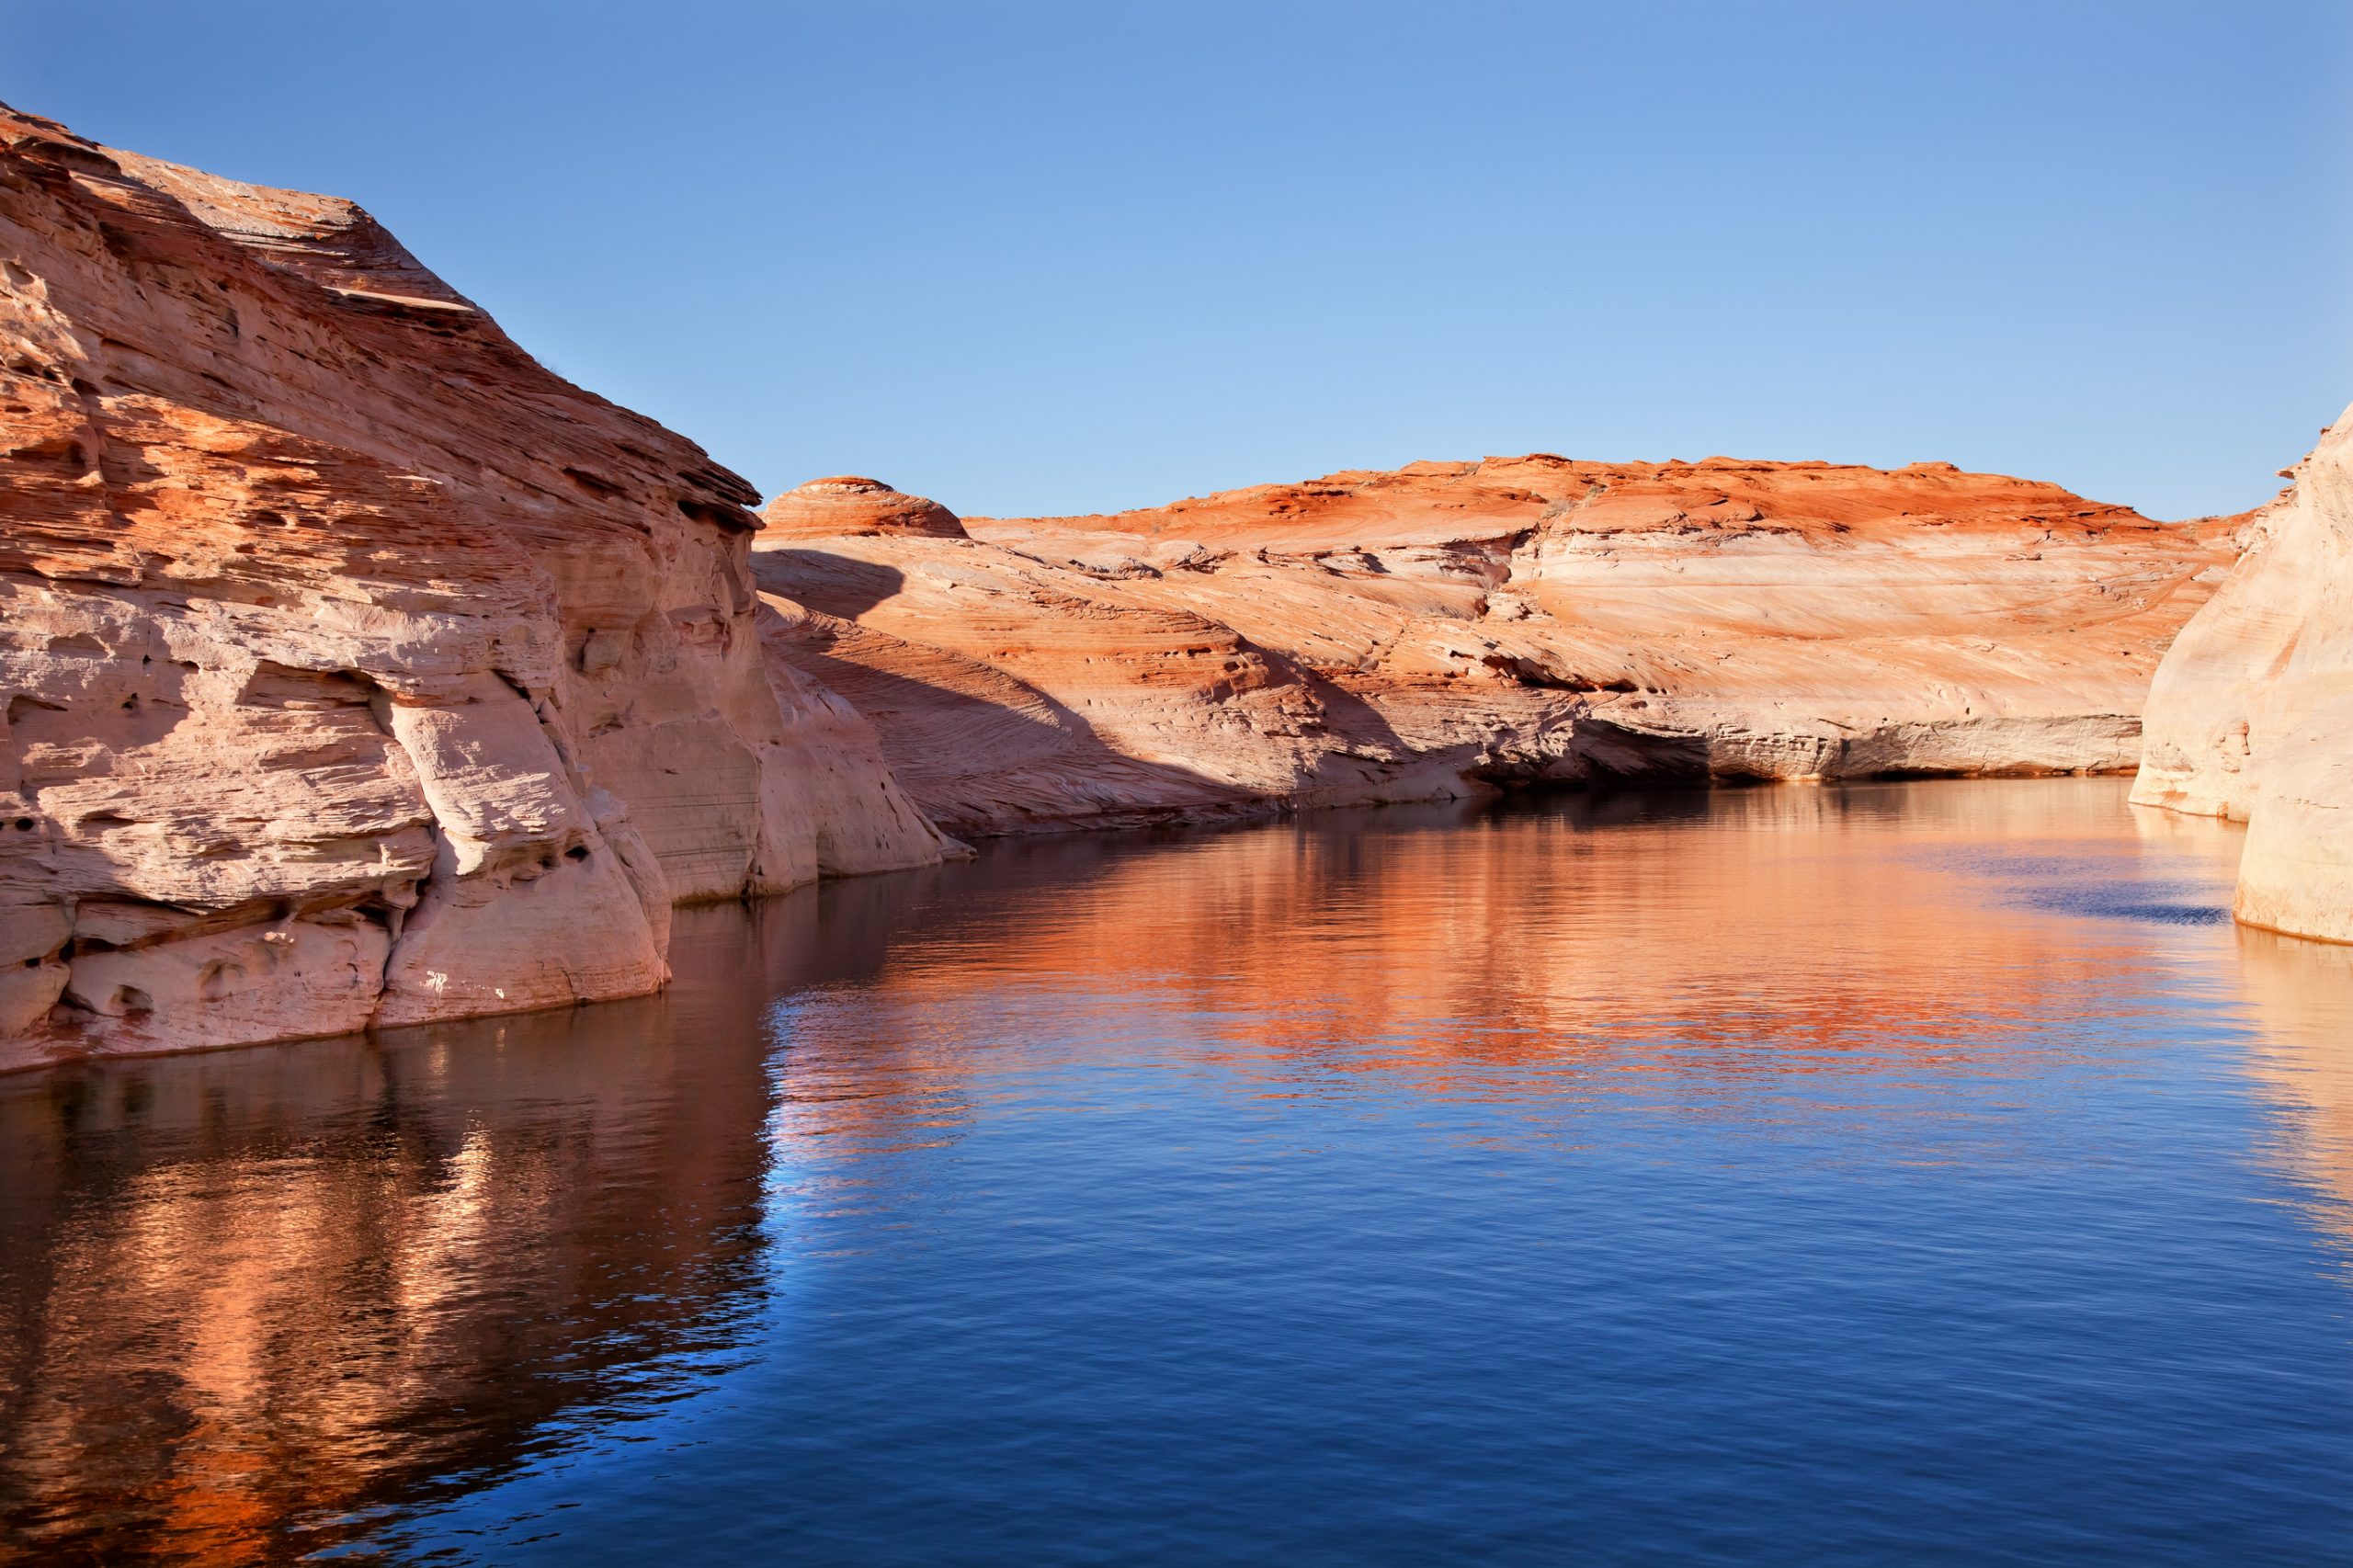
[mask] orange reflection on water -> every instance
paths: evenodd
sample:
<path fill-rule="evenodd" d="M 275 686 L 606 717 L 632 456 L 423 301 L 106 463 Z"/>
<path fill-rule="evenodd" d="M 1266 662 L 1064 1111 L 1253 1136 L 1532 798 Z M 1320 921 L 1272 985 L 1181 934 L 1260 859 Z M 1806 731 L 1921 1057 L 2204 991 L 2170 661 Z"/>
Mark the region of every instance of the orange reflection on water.
<path fill-rule="evenodd" d="M 1009 880 L 932 909 L 870 960 L 861 1060 L 958 1073 L 964 1037 L 937 1021 L 957 999 L 1017 996 L 1041 987 L 1120 988 L 1188 1031 L 1278 1071 L 1408 1072 L 1427 1093 L 1479 1084 L 1481 1066 L 1579 1065 L 1613 1073 L 1654 1071 L 1663 1054 L 1679 1071 L 1785 1074 L 1833 1058 L 1914 1050 L 1967 1062 L 1997 1052 L 2022 1028 L 2097 1013 L 2177 969 L 2213 932 L 2154 922 L 2097 921 L 2014 897 L 2021 861 L 2092 885 L 2149 878 L 2153 859 L 2196 874 L 2191 915 L 2211 913 L 2211 872 L 2134 835 L 2112 779 L 1831 789 L 1789 787 L 1583 802 L 1515 813 L 1436 808 L 1312 817 L 1267 830 L 1181 839 L 1152 853 L 1086 857 L 1059 846 L 1014 850 L 1040 863 L 1033 886 Z"/>
<path fill-rule="evenodd" d="M 655 1000 L 353 1040 L 0 1078 L 0 1553 L 273 1562 L 364 1534 L 371 1517 L 513 1471 L 572 1427 L 611 1424 L 676 1395 L 676 1366 L 732 1343 L 783 1262 L 762 1236 L 782 1161 L 800 1203 L 860 1202 L 860 1157 L 952 1145 L 998 1100 L 1006 1074 L 1099 1063 L 1213 1071 L 1256 1095 L 1589 1096 L 1677 1088 L 1838 1096 L 1861 1074 L 2029 1074 L 2080 1025 L 2108 1029 L 2167 998 L 2210 997 L 2254 1087 L 2279 1108 L 2278 1158 L 2321 1195 L 2324 1223 L 2353 1212 L 2353 952 L 2237 929 L 2211 916 L 2227 902 L 2236 830 L 2124 807 L 2122 781 L 2094 779 L 1755 790 L 1551 803 L 1495 813 L 1451 808 L 1339 812 L 1233 832 L 997 845 L 976 864 L 832 884 L 756 908 L 681 912 L 674 990 Z M 1095 1041 L 1068 1021 L 1099 1014 L 1127 1034 Z M 1711 1115 L 1699 1094 L 1661 1103 Z"/>
<path fill-rule="evenodd" d="M 454 1028 L 391 1047 L 341 1040 L 0 1079 L 6 1267 L 0 1280 L 0 1540 L 37 1558 L 147 1556 L 206 1564 L 280 1561 L 342 1539 L 345 1517 L 515 1463 L 543 1422 L 609 1393 L 630 1364 L 698 1340 L 726 1301 L 753 1288 L 751 1220 L 758 1201 L 765 1095 L 754 996 L 728 1017 L 658 1002 Z"/>

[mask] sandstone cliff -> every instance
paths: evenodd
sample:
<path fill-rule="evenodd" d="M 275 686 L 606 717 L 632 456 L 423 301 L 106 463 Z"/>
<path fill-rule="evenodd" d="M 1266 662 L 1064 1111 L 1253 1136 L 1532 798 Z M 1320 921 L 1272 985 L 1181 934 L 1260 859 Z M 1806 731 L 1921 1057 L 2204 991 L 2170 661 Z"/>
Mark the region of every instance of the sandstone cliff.
<path fill-rule="evenodd" d="M 755 493 L 685 439 L 552 376 L 350 202 L 234 183 L 90 142 L 51 122 L 0 109 L 0 1068 L 73 1051 L 162 1050 L 328 1033 L 643 993 L 663 983 L 669 906 L 937 858 L 941 839 L 890 782 L 863 724 L 831 695 L 767 665 L 746 556 Z"/>
<path fill-rule="evenodd" d="M 2186 628 L 2160 667 L 2150 699 L 2148 745 L 2132 797 L 2137 802 L 2243 820 L 2249 824 L 2234 907 L 2241 921 L 2292 934 L 2353 943 L 2353 410 L 2347 411 L 2292 474 L 2293 485 L 2255 520 L 2253 546 L 2209 604 Z"/>
<path fill-rule="evenodd" d="M 920 506 L 871 481 L 826 480 L 777 499 L 752 557 L 759 585 L 782 614 L 779 656 L 839 690 L 876 723 L 893 769 L 928 812 L 958 833 L 1462 794 L 1488 783 L 1571 781 L 1620 774 L 1785 778 L 1902 773 L 2123 771 L 2139 755 L 2141 705 L 2158 657 L 2234 557 L 2215 529 L 2163 524 L 2042 484 L 1926 463 L 1893 472 L 1815 463 L 1599 464 L 1539 455 L 1261 486 L 1117 516 L 893 525 Z"/>

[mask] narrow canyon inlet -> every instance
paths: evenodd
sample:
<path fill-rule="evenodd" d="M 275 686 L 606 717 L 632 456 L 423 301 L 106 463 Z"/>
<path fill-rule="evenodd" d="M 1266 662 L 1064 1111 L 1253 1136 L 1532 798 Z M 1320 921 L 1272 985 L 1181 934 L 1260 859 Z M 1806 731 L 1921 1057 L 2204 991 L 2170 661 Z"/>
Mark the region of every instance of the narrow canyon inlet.
<path fill-rule="evenodd" d="M 2241 828 L 2129 805 L 2120 778 L 1706 789 L 1314 813 L 1256 827 L 992 843 L 976 860 L 825 883 L 762 903 L 678 912 L 668 991 L 638 1000 L 327 1041 L 60 1066 L 0 1078 L 0 1556 L 28 1562 L 687 1562 L 2353 1561 L 2353 951 L 2235 926 L 2227 916 Z"/>

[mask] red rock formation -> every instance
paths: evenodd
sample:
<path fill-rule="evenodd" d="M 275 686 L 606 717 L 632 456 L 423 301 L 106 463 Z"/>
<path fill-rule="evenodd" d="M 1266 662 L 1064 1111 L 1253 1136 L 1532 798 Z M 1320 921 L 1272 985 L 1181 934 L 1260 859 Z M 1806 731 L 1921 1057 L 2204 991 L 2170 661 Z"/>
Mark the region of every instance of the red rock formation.
<path fill-rule="evenodd" d="M 687 440 L 553 377 L 348 201 L 238 184 L 86 142 L 51 122 L 0 109 L 0 1067 L 71 1051 L 160 1050 L 326 1033 L 640 993 L 661 985 L 670 903 L 782 889 L 825 870 L 861 870 L 937 858 L 940 839 L 892 788 L 853 716 L 805 682 L 767 676 L 746 559 L 754 492 Z"/>
<path fill-rule="evenodd" d="M 2211 602 L 2189 624 L 2162 664 L 2150 699 L 2150 744 L 2133 791 L 2135 801 L 2249 823 L 2234 909 L 2241 921 L 2298 936 L 2353 943 L 2353 409 L 2348 409 L 2291 474 L 2294 483 L 2248 527 L 2256 541 Z"/>
<path fill-rule="evenodd" d="M 926 498 L 905 494 L 881 482 L 858 476 L 835 476 L 810 481 L 773 501 L 763 514 L 763 528 L 773 537 L 844 537 L 902 535 L 961 539 L 968 536 L 960 519 L 944 506 Z"/>
<path fill-rule="evenodd" d="M 790 525 L 755 541 L 754 569 L 792 631 L 778 646 L 797 666 L 833 684 L 875 721 L 892 765 L 926 808 L 956 831 L 1459 794 L 1485 781 L 1562 780 L 1665 771 L 1748 778 L 2123 770 L 2137 760 L 2141 699 L 2160 654 L 2233 557 L 2218 529 L 2162 525 L 2050 485 L 1925 463 L 1893 472 L 1817 463 L 1599 464 L 1539 455 L 1258 487 L 1114 517 L 966 521 L 970 539 L 817 536 L 796 491 L 769 508 Z"/>

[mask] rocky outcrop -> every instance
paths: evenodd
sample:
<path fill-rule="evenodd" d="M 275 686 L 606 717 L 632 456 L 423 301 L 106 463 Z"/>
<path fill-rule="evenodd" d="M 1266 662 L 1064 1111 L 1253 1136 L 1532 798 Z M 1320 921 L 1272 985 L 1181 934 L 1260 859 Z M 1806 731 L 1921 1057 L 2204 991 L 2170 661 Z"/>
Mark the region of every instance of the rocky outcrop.
<path fill-rule="evenodd" d="M 763 529 L 770 539 L 796 537 L 858 537 L 901 535 L 960 539 L 969 537 L 960 519 L 949 509 L 927 498 L 905 494 L 877 480 L 856 476 L 835 476 L 811 481 L 777 498 L 763 512 Z"/>
<path fill-rule="evenodd" d="M 936 858 L 942 841 L 890 782 L 855 715 L 805 681 L 769 677 L 746 556 L 755 493 L 685 439 L 550 374 L 348 201 L 234 183 L 90 142 L 49 121 L 0 110 L 0 1067 L 73 1051 L 165 1050 L 327 1033 L 637 994 L 662 984 L 671 903 L 770 892 L 831 870 L 863 870 Z"/>
<path fill-rule="evenodd" d="M 2251 548 L 2208 605 L 2187 627 L 2159 668 L 2150 700 L 2148 745 L 2132 796 L 2136 802 L 2242 820 L 2249 824 L 2234 906 L 2240 921 L 2294 935 L 2353 943 L 2353 410 L 2347 411 L 2290 476 L 2293 485 L 2253 521 Z"/>
<path fill-rule="evenodd" d="M 1658 774 L 1771 778 L 2129 770 L 2139 756 L 2141 702 L 2159 656 L 2234 556 L 2222 529 L 2161 523 L 2040 483 L 1924 464 L 1890 472 L 1816 462 L 1604 464 L 1539 455 L 1258 487 L 1114 517 L 963 520 L 964 538 L 869 526 L 823 535 L 827 517 L 793 492 L 773 504 L 752 560 L 759 585 L 785 619 L 779 654 L 844 694 L 877 724 L 891 765 L 926 809 L 957 832 L 1228 814 L 1267 808 L 1454 796 L 1489 785 Z"/>

